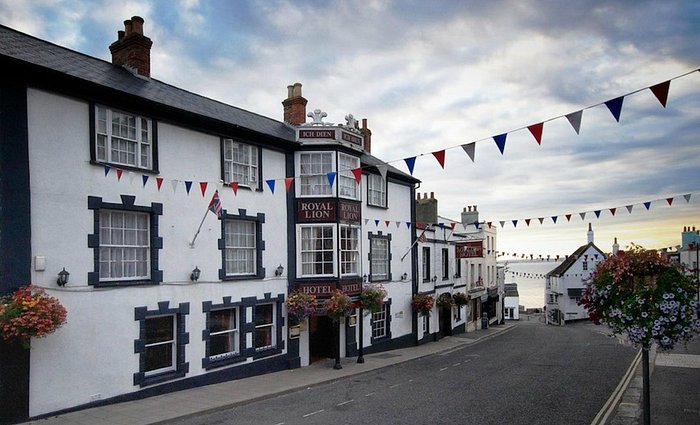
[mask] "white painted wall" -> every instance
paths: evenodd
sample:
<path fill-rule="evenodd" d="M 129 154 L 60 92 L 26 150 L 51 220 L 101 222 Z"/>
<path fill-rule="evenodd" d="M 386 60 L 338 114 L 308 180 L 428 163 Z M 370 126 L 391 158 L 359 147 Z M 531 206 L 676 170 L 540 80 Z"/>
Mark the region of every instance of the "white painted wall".
<path fill-rule="evenodd" d="M 513 313 L 512 317 L 509 317 L 509 319 L 514 320 L 519 320 L 519 297 L 510 297 L 506 296 L 505 298 L 504 296 L 504 308 L 506 309 L 513 308 Z"/>
<path fill-rule="evenodd" d="M 28 94 L 29 146 L 31 188 L 32 256 L 46 256 L 46 271 L 32 271 L 32 283 L 49 289 L 49 294 L 58 297 L 68 312 L 68 324 L 47 338 L 33 341 L 30 370 L 30 417 L 49 412 L 139 390 L 133 383 L 133 373 L 138 372 L 138 354 L 134 354 L 134 340 L 138 338 L 138 323 L 134 318 L 134 308 L 144 306 L 150 310 L 157 309 L 157 301 L 169 301 L 172 308 L 183 302 L 190 302 L 190 314 L 185 317 L 190 340 L 186 348 L 186 361 L 190 363 L 187 378 L 205 373 L 200 364 L 206 350 L 200 334 L 206 326 L 201 302 L 221 303 L 225 295 L 236 301 L 244 297 L 285 294 L 287 289 L 286 269 L 282 277 L 273 276 L 278 264 L 287 265 L 286 204 L 284 186 L 274 194 L 239 189 L 238 196 L 218 183 L 220 176 L 219 138 L 164 123 L 158 123 L 158 148 L 160 175 L 166 180 L 158 192 L 153 175 L 144 189 L 140 174 L 124 173 L 119 182 L 113 169 L 106 178 L 103 167 L 89 164 L 89 104 L 31 88 Z M 93 250 L 87 247 L 88 234 L 93 234 L 93 211 L 87 208 L 87 196 L 101 196 L 105 202 L 121 203 L 120 194 L 135 195 L 137 205 L 163 204 L 163 215 L 159 217 L 159 235 L 164 239 L 159 261 L 164 280 L 160 286 L 95 289 L 87 284 L 87 273 L 93 270 Z M 264 213 L 263 236 L 266 246 L 262 257 L 267 276 L 261 280 L 220 282 L 217 271 L 222 267 L 217 241 L 221 236 L 220 222 L 209 212 L 193 249 L 189 245 L 215 189 L 219 188 L 224 208 L 233 213 L 244 207 L 249 215 Z M 285 178 L 284 154 L 264 149 L 262 159 L 264 179 Z M 72 274 L 66 288 L 56 287 L 56 275 L 63 267 Z M 175 192 L 170 182 L 174 179 L 195 181 L 188 196 L 181 180 Z M 196 264 L 202 271 L 199 283 L 191 284 L 188 276 Z M 205 197 L 200 192 L 199 181 L 210 182 Z"/>

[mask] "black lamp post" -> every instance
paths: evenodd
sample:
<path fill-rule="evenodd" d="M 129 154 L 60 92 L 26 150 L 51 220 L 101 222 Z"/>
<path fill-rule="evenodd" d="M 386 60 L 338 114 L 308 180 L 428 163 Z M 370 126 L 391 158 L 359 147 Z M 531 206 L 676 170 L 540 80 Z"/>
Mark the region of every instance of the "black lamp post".
<path fill-rule="evenodd" d="M 333 367 L 335 369 L 342 369 L 342 366 L 340 362 L 340 320 L 338 319 L 335 323 L 336 329 L 335 336 L 336 334 L 335 353 L 335 363 Z"/>
<path fill-rule="evenodd" d="M 365 362 L 363 355 L 363 325 L 364 319 L 362 306 L 360 306 L 358 314 L 359 328 L 359 348 L 357 362 L 361 364 Z"/>
<path fill-rule="evenodd" d="M 694 269 L 695 273 L 698 301 L 698 305 L 700 306 L 700 252 L 700 247 L 697 242 L 689 243 L 688 249 L 696 251 L 696 260 Z M 700 308 L 697 309 L 698 317 L 700 317 Z M 690 252 L 688 256 L 690 262 Z"/>

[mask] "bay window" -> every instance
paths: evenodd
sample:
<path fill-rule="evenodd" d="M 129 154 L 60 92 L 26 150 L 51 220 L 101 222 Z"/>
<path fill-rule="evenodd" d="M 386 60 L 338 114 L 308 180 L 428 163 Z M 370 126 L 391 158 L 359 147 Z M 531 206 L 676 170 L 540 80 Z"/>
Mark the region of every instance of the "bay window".
<path fill-rule="evenodd" d="M 340 228 L 340 241 L 341 263 L 341 275 L 359 275 L 359 227 L 341 225 Z"/>
<path fill-rule="evenodd" d="M 357 200 L 359 199 L 360 190 L 352 170 L 360 167 L 360 159 L 357 157 L 349 155 L 343 153 L 339 153 L 338 181 L 339 191 L 339 196 L 342 197 Z"/>
<path fill-rule="evenodd" d="M 300 227 L 300 248 L 301 276 L 331 276 L 335 274 L 335 254 L 336 250 L 335 235 L 335 225 L 304 225 Z"/>
<path fill-rule="evenodd" d="M 328 178 L 328 173 L 333 172 L 334 164 L 333 158 L 336 152 L 303 152 L 299 154 L 299 184 L 301 196 L 328 196 L 333 195 L 333 189 L 329 183 Z"/>

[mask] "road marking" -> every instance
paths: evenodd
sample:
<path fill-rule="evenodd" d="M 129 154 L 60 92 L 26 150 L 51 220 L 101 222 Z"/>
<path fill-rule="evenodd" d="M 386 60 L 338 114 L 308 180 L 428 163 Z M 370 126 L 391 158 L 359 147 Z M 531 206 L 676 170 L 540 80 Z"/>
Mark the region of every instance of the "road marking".
<path fill-rule="evenodd" d="M 443 371 L 449 368 L 447 367 L 443 367 L 445 368 L 441 368 L 440 371 Z"/>
<path fill-rule="evenodd" d="M 376 394 L 376 392 L 372 392 L 364 395 L 366 396 L 364 397 L 369 397 L 375 394 Z"/>
<path fill-rule="evenodd" d="M 340 406 L 351 403 L 355 400 L 347 400 L 349 401 L 345 401 L 338 404 L 335 406 Z"/>
<path fill-rule="evenodd" d="M 454 364 L 451 366 L 455 367 L 460 365 L 462 363 L 459 362 Z"/>
<path fill-rule="evenodd" d="M 634 376 L 637 366 L 640 364 L 642 356 L 642 349 L 640 349 L 636 356 L 633 359 L 628 369 L 615 389 L 606 402 L 594 418 L 590 425 L 599 425 L 606 424 L 611 414 L 613 414 L 617 405 Z"/>
<path fill-rule="evenodd" d="M 321 409 L 321 410 L 316 411 L 303 415 L 304 418 L 320 413 L 325 411 L 325 409 Z"/>
<path fill-rule="evenodd" d="M 402 384 L 396 384 L 389 386 L 390 389 L 395 388 L 401 385 Z"/>

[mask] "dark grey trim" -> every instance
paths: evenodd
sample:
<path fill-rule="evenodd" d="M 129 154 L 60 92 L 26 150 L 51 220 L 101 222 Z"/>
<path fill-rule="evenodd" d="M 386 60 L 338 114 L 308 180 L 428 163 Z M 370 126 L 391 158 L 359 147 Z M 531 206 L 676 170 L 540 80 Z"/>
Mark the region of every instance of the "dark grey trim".
<path fill-rule="evenodd" d="M 133 384 L 142 387 L 157 384 L 178 378 L 184 377 L 189 371 L 189 363 L 185 361 L 185 347 L 189 342 L 189 333 L 186 332 L 185 316 L 189 314 L 189 303 L 180 303 L 177 308 L 169 308 L 169 301 L 159 301 L 157 310 L 148 310 L 147 307 L 138 307 L 134 309 L 134 316 L 136 321 L 139 321 L 139 338 L 134 341 L 134 353 L 139 354 L 139 372 L 133 374 Z M 145 366 L 146 358 L 145 349 L 146 327 L 146 319 L 150 317 L 162 315 L 174 315 L 176 320 L 176 369 L 172 371 L 168 371 L 157 375 L 145 376 Z"/>
<path fill-rule="evenodd" d="M 449 248 L 441 248 L 441 268 L 442 280 L 449 280 L 450 278 L 449 265 Z"/>
<path fill-rule="evenodd" d="M 163 279 L 163 271 L 158 269 L 159 252 L 163 247 L 163 238 L 158 236 L 159 232 L 158 216 L 162 215 L 163 207 L 161 203 L 151 203 L 150 207 L 135 205 L 135 196 L 121 194 L 121 204 L 103 202 L 101 197 L 88 196 L 88 209 L 94 210 L 94 220 L 93 234 L 89 234 L 87 240 L 88 248 L 93 248 L 93 271 L 88 273 L 87 279 L 89 284 L 98 287 L 132 286 L 137 285 L 153 285 L 161 283 Z M 99 265 L 100 259 L 99 255 L 100 249 L 100 209 L 105 209 L 123 211 L 140 212 L 149 214 L 150 254 L 150 280 L 106 281 L 100 280 Z"/>
<path fill-rule="evenodd" d="M 369 262 L 369 280 L 372 282 L 378 282 L 391 281 L 392 279 L 391 267 L 392 261 L 391 244 L 392 238 L 392 234 L 383 235 L 382 231 L 378 231 L 376 235 L 371 232 L 368 232 L 369 246 L 368 258 Z M 382 239 L 387 240 L 388 257 L 387 260 L 387 279 L 374 279 L 372 271 L 372 239 Z"/>
<path fill-rule="evenodd" d="M 431 281 L 431 255 L 431 251 L 430 247 L 426 246 L 422 246 L 421 267 L 421 272 L 423 275 L 423 282 L 427 282 Z M 427 271 L 423 267 L 423 261 L 427 266 Z M 427 262 L 426 259 L 426 252 L 427 254 Z"/>
<path fill-rule="evenodd" d="M 210 301 L 202 302 L 202 310 L 206 317 L 206 327 L 202 332 L 202 339 L 205 343 L 205 356 L 202 360 L 202 367 L 207 370 L 219 367 L 225 366 L 242 362 L 247 359 L 241 354 L 245 347 L 246 341 L 245 334 L 241 330 L 241 317 L 245 315 L 240 302 L 231 302 L 231 296 L 225 296 L 221 304 L 214 304 Z M 227 309 L 236 308 L 239 342 L 239 351 L 236 355 L 219 360 L 210 360 L 210 348 L 209 344 L 210 336 L 210 313 L 212 310 Z"/>
<path fill-rule="evenodd" d="M 254 279 L 261 279 L 265 277 L 265 269 L 263 266 L 263 252 L 265 249 L 265 242 L 262 237 L 262 226 L 265 222 L 265 213 L 259 213 L 254 216 L 247 216 L 247 209 L 238 209 L 238 214 L 229 214 L 225 208 L 220 219 L 221 225 L 221 232 L 222 238 L 218 239 L 218 248 L 221 252 L 221 260 L 222 267 L 219 271 L 219 279 L 223 281 L 245 280 Z M 255 223 L 256 243 L 256 269 L 255 274 L 230 276 L 226 275 L 225 262 L 225 222 L 229 220 L 250 221 Z"/>
<path fill-rule="evenodd" d="M 274 304 L 276 321 L 275 326 L 276 341 L 274 346 L 261 350 L 255 349 L 255 338 L 254 334 L 255 330 L 255 309 L 247 322 L 241 322 L 240 328 L 242 333 L 253 333 L 253 346 L 249 347 L 241 347 L 241 354 L 245 357 L 250 357 L 254 360 L 275 355 L 281 354 L 285 347 L 285 342 L 283 332 L 283 328 L 285 324 L 285 319 L 282 315 L 282 305 L 285 300 L 285 294 L 279 294 L 274 297 L 269 293 L 265 293 L 264 298 L 260 299 L 255 297 L 246 297 L 241 299 L 241 307 L 253 307 L 263 304 Z"/>
<path fill-rule="evenodd" d="M 89 127 L 90 135 L 89 139 L 90 159 L 91 164 L 103 166 L 107 165 L 111 167 L 134 171 L 149 174 L 159 174 L 158 167 L 158 152 L 157 131 L 158 123 L 156 119 L 152 117 L 121 108 L 116 108 L 100 102 L 100 105 L 112 110 L 116 109 L 123 112 L 135 115 L 140 118 L 145 118 L 151 121 L 152 125 L 152 132 L 151 148 L 152 162 L 150 168 L 143 168 L 120 164 L 113 163 L 106 161 L 98 161 L 96 157 L 96 123 L 95 112 L 96 102 L 92 101 L 88 103 L 89 107 Z"/>

